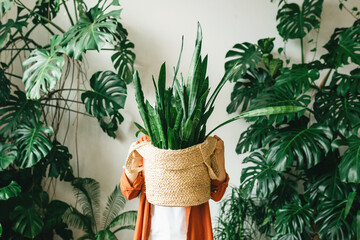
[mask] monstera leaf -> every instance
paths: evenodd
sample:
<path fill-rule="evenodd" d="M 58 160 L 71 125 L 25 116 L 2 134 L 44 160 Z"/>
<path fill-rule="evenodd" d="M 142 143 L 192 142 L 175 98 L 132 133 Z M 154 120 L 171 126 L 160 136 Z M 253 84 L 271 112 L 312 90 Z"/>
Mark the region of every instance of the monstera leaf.
<path fill-rule="evenodd" d="M 281 87 L 281 86 L 285 85 L 293 92 L 297 95 L 299 95 L 304 92 L 305 92 L 310 89 L 312 83 L 319 78 L 319 74 L 318 70 L 314 69 L 310 70 L 305 66 L 301 66 L 303 67 L 294 67 L 290 69 L 285 68 L 281 69 L 281 74 L 276 80 L 275 86 Z"/>
<path fill-rule="evenodd" d="M 296 39 L 305 37 L 307 33 L 314 29 L 318 29 L 320 25 L 320 20 L 322 9 L 323 0 L 304 0 L 301 9 L 298 4 L 294 3 L 284 4 L 279 10 L 276 18 L 279 22 L 277 26 L 278 31 L 285 41 L 289 39 Z"/>
<path fill-rule="evenodd" d="M 240 181 L 245 195 L 250 196 L 254 191 L 257 198 L 266 198 L 280 185 L 281 181 L 281 174 L 274 170 L 273 163 L 267 161 L 265 157 L 266 151 L 262 150 L 261 152 L 254 152 L 248 157 L 244 159 L 243 163 L 251 163 L 250 166 L 243 169 L 241 175 Z"/>
<path fill-rule="evenodd" d="M 253 99 L 257 97 L 259 93 L 265 89 L 273 84 L 273 82 L 268 73 L 263 69 L 256 69 L 252 70 L 249 70 L 242 78 L 238 80 L 234 86 L 233 91 L 231 94 L 231 101 L 227 108 L 227 113 L 232 113 L 236 111 L 242 105 L 241 112 L 246 111 L 249 107 Z"/>
<path fill-rule="evenodd" d="M 124 119 L 122 115 L 118 112 L 117 111 L 114 115 L 109 118 L 110 117 L 104 117 L 98 118 L 99 123 L 100 121 L 100 126 L 104 132 L 108 134 L 108 136 L 113 137 L 111 138 L 116 138 L 116 134 L 114 133 L 118 130 L 118 126 L 122 123 Z"/>
<path fill-rule="evenodd" d="M 11 35 L 13 28 L 21 32 L 23 27 L 27 27 L 28 23 L 25 21 L 16 21 L 15 23 L 13 19 L 9 19 L 6 24 L 3 24 L 0 20 L 0 48 L 4 47 L 5 44 L 11 39 Z M 4 0 L 0 0 L 0 11 L 1 9 L 1 1 L 3 1 Z"/>
<path fill-rule="evenodd" d="M 345 182 L 349 182 L 360 183 L 360 138 L 356 136 L 351 136 L 351 137 L 347 139 L 347 144 L 349 147 L 345 152 L 343 156 L 339 165 L 339 171 L 341 180 Z"/>
<path fill-rule="evenodd" d="M 321 239 L 331 239 L 335 240 L 350 239 L 355 239 L 354 232 L 351 226 L 347 220 L 351 216 L 346 216 L 346 210 L 349 206 L 348 203 L 352 203 L 353 199 L 356 195 L 350 193 L 347 199 L 340 201 L 323 201 L 318 205 L 317 210 L 318 214 L 315 220 L 316 224 L 320 227 L 319 231 L 319 235 Z"/>
<path fill-rule="evenodd" d="M 24 206 L 18 205 L 11 214 L 10 217 L 13 222 L 13 224 L 12 229 L 16 232 L 28 238 L 33 238 L 39 234 L 42 231 L 44 224 L 41 214 L 37 211 L 33 205 L 28 204 Z"/>
<path fill-rule="evenodd" d="M 347 28 L 337 28 L 334 32 L 329 41 L 324 47 L 329 52 L 321 57 L 331 68 L 336 68 L 345 65 L 349 64 L 350 61 L 359 65 L 360 63 L 360 22 L 359 20 L 354 23 L 354 26 Z"/>
<path fill-rule="evenodd" d="M 315 97 L 314 109 L 317 114 L 315 116 L 319 123 L 320 122 L 325 121 L 329 122 L 334 129 L 349 128 L 353 128 L 360 127 L 360 104 L 359 100 L 360 96 L 360 92 L 353 96 L 349 91 L 345 96 L 337 95 L 337 88 L 333 89 L 329 87 L 323 87 L 322 90 L 317 93 Z"/>
<path fill-rule="evenodd" d="M 6 78 L 4 70 L 1 67 L 0 69 L 0 106 L 8 100 L 10 96 L 10 84 L 11 84 L 10 80 Z"/>
<path fill-rule="evenodd" d="M 113 43 L 114 38 L 113 34 L 115 33 L 117 25 L 117 21 L 107 18 L 112 17 L 117 19 L 121 17 L 120 16 L 121 10 L 113 10 L 105 14 L 98 6 L 100 2 L 91 8 L 89 12 L 81 14 L 77 24 L 71 27 L 64 35 L 63 39 L 60 44 L 65 47 L 65 52 L 68 56 L 73 57 L 78 60 L 82 62 L 82 53 L 86 52 L 86 50 L 95 50 L 100 51 L 105 44 L 106 43 Z"/>
<path fill-rule="evenodd" d="M 351 75 L 341 74 L 337 72 L 334 73 L 331 81 L 329 87 L 332 89 L 336 89 L 337 95 L 346 97 L 349 93 L 352 95 L 358 95 L 359 97 L 360 91 L 360 68 L 351 71 L 350 74 Z"/>
<path fill-rule="evenodd" d="M 276 219 L 274 228 L 277 233 L 284 234 L 290 234 L 296 235 L 298 240 L 303 239 L 297 236 L 305 231 L 305 226 L 311 226 L 313 219 L 313 213 L 311 208 L 309 204 L 302 204 L 300 200 L 298 200 L 284 206 L 280 209 L 277 210 L 276 215 Z"/>
<path fill-rule="evenodd" d="M 131 50 L 134 48 L 134 44 L 131 42 L 125 39 L 125 40 L 119 42 L 117 46 L 115 46 L 116 53 L 111 56 L 111 59 L 114 65 L 114 68 L 118 70 L 118 74 L 122 80 L 123 80 L 128 84 L 133 81 L 132 80 L 134 71 L 134 66 L 135 57 L 136 57 L 133 51 Z"/>
<path fill-rule="evenodd" d="M 0 124 L 3 128 L 0 128 L 0 134 L 5 138 L 9 137 L 11 133 L 17 126 L 21 121 L 25 122 L 35 118 L 39 118 L 41 111 L 41 107 L 40 102 L 32 100 L 28 100 L 24 92 L 19 91 L 15 90 L 14 95 L 11 95 L 8 101 L 0 106 Z"/>
<path fill-rule="evenodd" d="M 17 157 L 17 150 L 16 146 L 9 144 L 0 142 L 0 173 L 3 169 L 4 171 L 8 166 L 14 162 Z"/>
<path fill-rule="evenodd" d="M 311 168 L 320 162 L 323 154 L 329 152 L 332 136 L 333 138 L 330 128 L 325 126 L 315 124 L 307 128 L 283 128 L 277 133 L 269 135 L 268 139 L 272 142 L 266 157 L 267 157 L 268 161 L 275 161 L 274 169 L 277 170 L 283 171 L 292 166 L 295 162 L 298 168 L 303 169 Z"/>
<path fill-rule="evenodd" d="M 45 134 L 54 134 L 53 130 L 51 126 L 41 126 L 44 124 L 40 121 L 37 122 L 35 119 L 30 119 L 29 123 L 23 123 L 19 125 L 16 130 L 12 133 L 12 137 L 15 137 L 15 144 L 17 145 L 20 152 L 19 156 L 16 161 L 17 166 L 21 168 L 28 168 L 33 166 L 49 153 L 52 147 L 51 142 Z"/>
<path fill-rule="evenodd" d="M 236 152 L 237 154 L 241 154 L 250 151 L 254 151 L 260 148 L 266 147 L 265 146 L 265 140 L 269 133 L 276 131 L 274 127 L 267 123 L 269 122 L 266 119 L 260 120 L 255 123 L 251 125 L 243 132 L 241 134 L 238 141 L 236 148 Z"/>
<path fill-rule="evenodd" d="M 90 85 L 93 90 L 91 91 L 87 91 L 81 94 L 81 99 L 85 105 L 86 111 L 93 116 L 101 118 L 101 117 L 110 116 L 114 115 L 119 109 L 123 108 L 125 103 L 127 90 L 125 82 L 115 73 L 111 71 L 107 71 L 103 72 L 99 71 L 94 73 L 90 80 Z"/>
<path fill-rule="evenodd" d="M 0 17 L 2 17 L 5 13 L 11 9 L 11 0 L 0 0 Z M 1 43 L 0 46 L 1 48 Z M 1 233 L 0 235 L 1 237 Z"/>
<path fill-rule="evenodd" d="M 0 189 L 0 201 L 2 200 L 6 200 L 10 198 L 18 196 L 21 191 L 21 187 L 20 186 L 17 182 L 13 181 L 11 181 L 11 182 L 8 186 L 1 188 Z"/>
<path fill-rule="evenodd" d="M 59 11 L 60 7 L 60 0 L 37 0 L 35 7 L 33 10 L 36 14 L 34 14 L 33 23 L 36 24 L 45 24 L 49 22 L 39 17 L 42 16 L 50 20 L 54 19 Z"/>
<path fill-rule="evenodd" d="M 225 75 L 229 74 L 228 79 L 233 80 L 237 80 L 243 76 L 247 73 L 248 69 L 254 70 L 256 66 L 261 60 L 261 53 L 259 49 L 253 44 L 245 42 L 241 44 L 235 44 L 232 50 L 228 51 L 226 55 L 227 61 L 225 64 Z"/>
<path fill-rule="evenodd" d="M 42 90 L 45 94 L 54 89 L 55 85 L 62 75 L 61 71 L 64 64 L 64 58 L 61 54 L 59 57 L 60 48 L 55 48 L 61 40 L 61 36 L 53 35 L 50 40 L 50 53 L 45 49 L 36 49 L 31 52 L 29 57 L 23 62 L 23 66 L 25 70 L 22 79 L 25 85 L 25 87 L 27 98 L 34 99 L 40 99 L 40 90 Z"/>

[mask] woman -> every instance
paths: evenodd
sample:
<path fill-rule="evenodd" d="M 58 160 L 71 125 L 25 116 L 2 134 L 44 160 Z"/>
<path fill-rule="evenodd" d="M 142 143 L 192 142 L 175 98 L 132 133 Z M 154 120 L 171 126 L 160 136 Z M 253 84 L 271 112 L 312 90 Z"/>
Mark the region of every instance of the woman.
<path fill-rule="evenodd" d="M 134 236 L 133 240 L 212 240 L 213 236 L 211 223 L 209 203 L 207 202 L 197 206 L 187 207 L 165 207 L 150 204 L 146 199 L 144 179 L 144 172 L 132 173 L 125 169 L 121 177 L 120 184 L 121 190 L 125 197 L 130 200 L 136 197 L 140 194 L 140 200 Z M 225 170 L 224 149 L 224 142 L 216 135 L 213 137 L 217 139 L 216 151 L 219 170 L 219 180 L 211 180 L 211 199 L 218 201 L 222 198 L 228 185 L 229 177 Z M 143 159 L 140 154 L 135 151 L 133 154 L 133 160 L 132 164 L 134 168 L 138 167 L 143 165 Z M 143 141 L 150 141 L 149 137 L 145 135 L 140 140 L 132 144 L 137 144 Z"/>

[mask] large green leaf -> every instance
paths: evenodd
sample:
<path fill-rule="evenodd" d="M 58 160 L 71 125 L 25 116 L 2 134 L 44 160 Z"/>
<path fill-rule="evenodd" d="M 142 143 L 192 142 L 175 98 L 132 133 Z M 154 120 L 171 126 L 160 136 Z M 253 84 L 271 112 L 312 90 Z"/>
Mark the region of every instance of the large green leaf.
<path fill-rule="evenodd" d="M 120 212 L 124 207 L 126 203 L 126 200 L 121 191 L 119 185 L 117 185 L 111 194 L 108 198 L 108 200 L 106 204 L 105 210 L 103 213 L 103 229 L 104 229 L 108 228 L 109 224 L 117 217 Z"/>
<path fill-rule="evenodd" d="M 128 212 L 124 212 L 115 217 L 112 221 L 107 227 L 108 229 L 116 227 L 121 230 L 122 227 L 131 226 L 134 230 L 137 216 L 137 211 L 126 211 Z M 116 231 L 115 229 L 114 233 Z"/>
<path fill-rule="evenodd" d="M 17 157 L 18 152 L 17 151 L 17 147 L 13 145 L 5 143 L 0 142 L 0 173 L 3 169 L 4 171 L 8 166 L 14 162 Z"/>
<path fill-rule="evenodd" d="M 341 201 L 323 201 L 318 205 L 317 210 L 318 215 L 315 220 L 316 224 L 320 226 L 319 233 L 320 238 L 323 239 L 344 240 L 342 239 L 354 239 L 354 231 L 349 223 L 346 218 L 345 213 L 346 207 L 349 200 L 350 199 L 346 199 Z"/>
<path fill-rule="evenodd" d="M 283 128 L 277 133 L 271 134 L 268 139 L 272 142 L 269 149 L 267 156 L 268 161 L 274 161 L 276 170 L 283 171 L 292 166 L 296 162 L 297 167 L 303 169 L 311 168 L 320 162 L 324 154 L 330 150 L 332 135 L 330 128 L 325 126 L 314 124 L 313 126 L 298 129 L 288 128 Z"/>
<path fill-rule="evenodd" d="M 98 231 L 95 236 L 95 240 L 117 240 L 119 239 L 115 236 L 114 232 L 113 234 L 110 230 L 105 229 L 105 230 Z"/>
<path fill-rule="evenodd" d="M 360 63 L 360 22 L 359 20 L 354 23 L 353 27 L 345 28 L 336 28 L 333 34 L 328 42 L 324 47 L 329 52 L 322 56 L 327 65 L 331 68 L 335 68 L 343 66 L 348 64 L 352 62 L 359 65 Z"/>
<path fill-rule="evenodd" d="M 115 73 L 111 71 L 96 71 L 92 76 L 90 80 L 90 85 L 93 90 L 87 91 L 81 94 L 81 99 L 85 105 L 86 111 L 94 116 L 99 118 L 107 116 L 111 116 L 115 114 L 119 109 L 123 108 L 125 103 L 127 90 L 125 82 Z"/>
<path fill-rule="evenodd" d="M 237 154 L 241 154 L 250 151 L 254 151 L 261 148 L 265 147 L 265 140 L 269 133 L 276 131 L 274 127 L 268 123 L 266 119 L 264 119 L 250 125 L 246 130 L 241 133 L 235 150 Z"/>
<path fill-rule="evenodd" d="M 318 29 L 320 26 L 320 20 L 322 9 L 323 0 L 304 0 L 301 9 L 298 4 L 294 3 L 287 3 L 282 6 L 279 10 L 277 14 L 276 18 L 279 22 L 277 26 L 278 31 L 285 41 L 289 39 L 294 39 L 306 37 L 304 36 L 313 29 Z"/>
<path fill-rule="evenodd" d="M 346 96 L 350 93 L 351 95 L 355 96 L 360 94 L 360 68 L 356 68 L 350 72 L 350 75 L 343 74 L 336 72 L 334 73 L 329 86 L 332 89 L 336 89 L 337 95 L 342 96 Z"/>
<path fill-rule="evenodd" d="M 92 229 L 96 229 L 96 226 L 98 226 L 97 221 L 99 220 L 100 210 L 100 188 L 99 184 L 96 180 L 89 178 L 76 178 L 72 183 L 74 190 L 75 195 L 78 197 L 78 202 L 83 210 L 83 215 L 88 217 L 91 222 Z M 71 222 L 68 223 L 71 225 Z"/>
<path fill-rule="evenodd" d="M 41 107 L 40 102 L 26 99 L 26 96 L 24 92 L 18 91 L 16 90 L 13 96 L 12 94 L 7 102 L 0 105 L 0 125 L 2 126 L 0 129 L 0 133 L 4 138 L 8 138 L 9 136 L 14 130 L 21 121 L 26 122 L 30 120 L 30 119 L 34 119 L 39 117 L 41 113 Z"/>
<path fill-rule="evenodd" d="M 132 81 L 134 70 L 134 63 L 136 56 L 134 52 L 131 50 L 134 48 L 134 44 L 126 39 L 124 40 L 119 42 L 115 47 L 116 52 L 111 56 L 111 59 L 114 65 L 114 68 L 117 69 L 119 77 L 122 79 L 127 83 L 129 83 Z"/>
<path fill-rule="evenodd" d="M 119 10 L 113 10 L 105 14 L 102 9 L 98 7 L 100 1 L 92 8 L 86 13 L 80 13 L 80 18 L 76 25 L 72 26 L 64 35 L 63 39 L 60 44 L 65 47 L 65 52 L 68 56 L 73 57 L 78 60 L 82 61 L 82 53 L 86 52 L 86 50 L 95 50 L 99 51 L 103 48 L 106 43 L 113 43 L 114 38 L 113 34 L 115 33 L 117 25 L 117 21 L 113 19 L 108 19 L 109 17 L 120 18 L 121 9 Z"/>
<path fill-rule="evenodd" d="M 0 104 L 4 103 L 9 99 L 10 95 L 10 88 L 11 83 L 9 79 L 5 76 L 5 72 L 4 69 L 0 68 Z"/>
<path fill-rule="evenodd" d="M 23 206 L 21 205 L 17 206 L 11 214 L 10 217 L 13 222 L 12 229 L 16 232 L 28 238 L 33 238 L 39 234 L 42 231 L 44 224 L 41 214 L 37 211 L 33 205 L 29 205 Z"/>
<path fill-rule="evenodd" d="M 91 239 L 91 235 L 92 236 L 96 235 L 94 234 L 92 218 L 91 216 L 85 215 L 80 212 L 76 209 L 72 207 L 70 207 L 63 213 L 62 218 L 62 220 L 70 226 L 74 227 L 75 228 L 80 229 L 86 232 L 89 237 L 87 238 L 82 238 L 85 239 Z"/>
<path fill-rule="evenodd" d="M 20 186 L 17 182 L 13 181 L 11 181 L 11 182 L 8 186 L 1 188 L 0 189 L 0 200 L 6 200 L 10 198 L 18 196 L 21 191 L 21 187 Z"/>
<path fill-rule="evenodd" d="M 309 90 L 313 82 L 319 78 L 319 74 L 318 70 L 314 69 L 309 69 L 305 66 L 299 66 L 301 67 L 285 68 L 281 69 L 281 74 L 276 80 L 275 86 L 279 87 L 284 85 L 288 86 L 291 91 L 298 95 Z"/>
<path fill-rule="evenodd" d="M 11 9 L 11 0 L 0 0 L 0 17 L 4 17 L 2 16 Z M 1 43 L 0 45 L 1 47 Z M 1 233 L 0 235 L 1 237 Z"/>
<path fill-rule="evenodd" d="M 49 153 L 52 147 L 52 145 L 49 139 L 45 134 L 54 134 L 53 130 L 51 126 L 43 126 L 43 122 L 39 121 L 38 122 L 34 119 L 30 119 L 29 123 L 23 123 L 19 125 L 16 130 L 12 133 L 11 137 L 16 137 L 15 142 L 20 152 L 18 157 L 15 162 L 18 167 L 23 168 L 28 168 L 33 166 L 37 163 Z"/>
<path fill-rule="evenodd" d="M 266 151 L 264 150 L 260 152 L 254 152 L 248 157 L 244 159 L 243 163 L 250 163 L 249 167 L 244 168 L 241 173 L 241 179 L 240 177 L 241 186 L 244 191 L 244 195 L 250 196 L 254 191 L 257 198 L 266 198 L 280 185 L 281 179 L 281 174 L 274 170 L 272 162 L 268 162 L 265 157 Z"/>
<path fill-rule="evenodd" d="M 227 108 L 227 113 L 232 113 L 236 111 L 242 105 L 240 112 L 242 112 L 247 110 L 251 104 L 252 100 L 257 97 L 259 93 L 274 83 L 268 73 L 263 69 L 259 69 L 249 70 L 242 78 L 237 80 L 235 85 L 231 94 L 231 101 Z"/>
<path fill-rule="evenodd" d="M 284 206 L 276 211 L 276 219 L 274 228 L 275 228 L 276 233 L 285 234 L 293 234 L 298 236 L 305 231 L 305 227 L 310 226 L 313 219 L 313 213 L 311 208 L 309 204 L 302 204 L 300 200 L 298 200 Z M 299 240 L 302 238 L 297 238 Z"/>
<path fill-rule="evenodd" d="M 8 41 L 12 39 L 12 33 L 13 29 L 15 29 L 21 32 L 23 27 L 27 27 L 28 23 L 24 21 L 14 21 L 13 19 L 9 19 L 6 23 L 7 24 L 3 24 L 1 20 L 0 23 L 0 48 L 4 47 L 4 45 L 8 43 Z M 0 4 L 1 4 L 1 1 L 3 0 L 0 0 Z M 0 5 L 0 10 L 1 10 L 1 6 Z"/>
<path fill-rule="evenodd" d="M 353 95 L 349 92 L 344 96 L 338 95 L 336 88 L 323 87 L 315 96 L 314 109 L 317 114 L 315 116 L 318 122 L 328 122 L 335 129 L 349 128 L 353 128 L 360 127 L 360 93 Z"/>
<path fill-rule="evenodd" d="M 345 182 L 351 182 L 360 183 L 360 138 L 356 136 L 351 137 L 347 139 L 347 144 L 349 147 L 345 152 L 343 156 L 339 165 L 339 171 L 341 180 Z"/>
<path fill-rule="evenodd" d="M 253 71 L 261 60 L 261 53 L 257 46 L 247 42 L 242 43 L 234 45 L 232 50 L 228 51 L 226 55 L 227 61 L 225 64 L 225 74 L 229 73 L 228 79 L 233 80 L 237 80 L 245 75 L 249 69 Z"/>
<path fill-rule="evenodd" d="M 35 14 L 32 20 L 33 24 L 46 24 L 49 22 L 40 17 L 41 16 L 42 16 L 50 20 L 54 19 L 59 11 L 60 9 L 60 0 L 37 0 L 35 6 L 33 10 Z"/>
<path fill-rule="evenodd" d="M 53 35 L 50 39 L 50 52 L 45 49 L 36 49 L 32 51 L 27 59 L 23 63 L 24 73 L 22 79 L 23 83 L 24 82 L 27 98 L 34 99 L 39 99 L 41 96 L 41 90 L 46 94 L 50 91 L 54 89 L 58 80 L 59 80 L 62 75 L 62 68 L 64 64 L 64 56 L 59 54 L 59 49 L 61 49 L 57 47 L 61 40 L 61 36 Z"/>

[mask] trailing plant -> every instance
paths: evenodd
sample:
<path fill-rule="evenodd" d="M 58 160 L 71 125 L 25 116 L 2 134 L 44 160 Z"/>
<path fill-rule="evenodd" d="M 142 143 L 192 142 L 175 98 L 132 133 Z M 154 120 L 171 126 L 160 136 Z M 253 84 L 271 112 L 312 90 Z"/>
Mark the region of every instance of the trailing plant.
<path fill-rule="evenodd" d="M 78 202 L 82 210 L 81 212 L 76 207 L 69 206 L 62 217 L 64 221 L 71 226 L 82 230 L 86 233 L 78 239 L 92 239 L 96 240 L 111 239 L 118 239 L 115 235 L 116 232 L 126 229 L 134 230 L 137 216 L 137 211 L 129 211 L 121 213 L 120 212 L 124 207 L 126 203 L 126 200 L 121 191 L 119 185 L 117 185 L 109 197 L 102 215 L 102 221 L 100 224 L 100 191 L 99 184 L 96 180 L 89 178 L 76 178 L 72 183 L 75 195 L 76 195 L 79 201 Z"/>
<path fill-rule="evenodd" d="M 134 45 L 128 39 L 128 33 L 119 21 L 121 10 L 118 0 L 100 0 L 90 9 L 83 0 L 69 1 L 46 1 L 38 0 L 33 8 L 29 7 L 27 2 L 19 0 L 5 0 L 0 2 L 0 53 L 2 57 L 0 64 L 0 216 L 0 231 L 4 239 L 52 239 L 55 232 L 64 239 L 72 239 L 72 233 L 60 217 L 66 209 L 66 203 L 53 200 L 57 179 L 70 182 L 75 178 L 70 162 L 72 155 L 64 144 L 66 140 L 68 128 L 61 125 L 66 112 L 70 120 L 71 114 L 76 113 L 76 128 L 79 114 L 96 118 L 102 130 L 111 137 L 115 138 L 118 127 L 124 119 L 120 112 L 125 103 L 127 92 L 126 84 L 131 82 L 135 55 L 132 51 Z M 116 70 L 97 71 L 90 78 L 90 90 L 79 81 L 86 79 L 83 67 L 85 53 L 91 50 L 103 51 L 108 50 L 115 51 L 111 58 Z M 65 9 L 67 19 L 62 16 L 62 20 L 70 23 L 71 27 L 65 30 L 54 22 L 60 9 Z M 34 30 L 47 31 L 51 36 L 47 44 L 39 43 L 34 34 Z M 12 74 L 16 60 L 23 55 L 26 60 L 21 60 L 23 75 Z M 14 18 L 5 18 L 9 11 L 17 11 Z M 73 4 L 74 15 L 71 15 L 68 9 L 69 4 Z M 64 139 L 60 142 L 59 131 L 65 131 Z M 105 44 L 110 44 L 113 48 L 104 48 Z M 77 99 L 73 92 L 78 93 L 81 99 Z M 85 112 L 79 109 L 84 104 Z M 108 12 L 109 6 L 116 8 Z M 77 105 L 75 109 L 70 105 L 74 103 Z"/>
<path fill-rule="evenodd" d="M 290 39 L 300 39 L 301 64 L 291 64 L 282 47 L 278 51 L 285 59 L 281 55 L 277 57 L 273 52 L 274 46 L 274 38 L 261 39 L 255 44 L 247 42 L 235 45 L 227 54 L 226 73 L 231 71 L 234 60 L 238 59 L 238 72 L 230 77 L 235 84 L 227 110 L 229 114 L 238 111 L 242 112 L 268 106 L 279 106 L 291 104 L 305 108 L 297 113 L 271 115 L 267 117 L 246 118 L 250 125 L 240 136 L 236 149 L 237 154 L 252 152 L 243 162 L 249 164 L 241 171 L 239 194 L 231 197 L 223 204 L 245 206 L 255 202 L 255 206 L 266 210 L 261 218 L 257 217 L 257 211 L 251 208 L 247 214 L 242 215 L 236 210 L 232 211 L 222 208 L 220 220 L 216 238 L 223 239 L 226 234 L 233 231 L 239 232 L 237 239 L 246 239 L 249 230 L 252 235 L 262 235 L 269 239 L 290 239 L 294 240 L 319 239 L 360 239 L 360 233 L 360 140 L 359 136 L 360 120 L 359 56 L 360 38 L 360 22 L 357 18 L 351 27 L 336 28 L 324 48 L 327 52 L 314 61 L 306 62 L 304 49 L 309 49 L 314 42 L 310 40 L 306 48 L 303 40 L 314 32 L 319 32 L 323 1 L 312 1 L 304 0 L 301 5 L 280 1 L 277 16 L 278 23 L 277 28 L 281 37 L 286 41 Z M 255 225 L 246 225 L 250 218 Z M 320 79 L 320 74 L 325 71 L 325 78 Z M 344 8 L 344 2 L 340 1 L 340 8 Z M 338 148 L 344 146 L 344 151 Z M 241 232 L 237 229 L 247 229 Z M 350 69 L 347 74 L 345 68 Z M 233 219 L 237 220 L 231 225 Z"/>
<path fill-rule="evenodd" d="M 206 124 L 214 109 L 214 103 L 218 93 L 229 77 L 238 72 L 238 64 L 231 64 L 229 73 L 225 75 L 208 100 L 207 99 L 210 91 L 209 84 L 209 79 L 206 75 L 207 65 L 207 56 L 201 58 L 202 33 L 200 24 L 198 24 L 196 43 L 190 66 L 186 84 L 181 73 L 180 80 L 177 75 L 178 71 L 183 47 L 181 47 L 180 55 L 177 66 L 174 70 L 174 75 L 172 85 L 166 88 L 166 68 L 165 63 L 162 64 L 157 83 L 153 80 L 156 98 L 156 102 L 154 107 L 145 99 L 143 93 L 139 76 L 137 71 L 135 71 L 133 80 L 135 88 L 136 99 L 141 117 L 144 123 L 144 127 L 137 123 L 136 124 L 140 131 L 148 135 L 153 145 L 159 148 L 166 149 L 183 149 L 200 143 L 216 129 L 226 124 L 243 117 L 260 116 L 279 113 L 294 112 L 301 111 L 303 107 L 295 106 L 291 104 L 277 107 L 267 106 L 266 108 L 258 109 L 240 115 L 221 124 L 213 130 L 206 134 Z"/>

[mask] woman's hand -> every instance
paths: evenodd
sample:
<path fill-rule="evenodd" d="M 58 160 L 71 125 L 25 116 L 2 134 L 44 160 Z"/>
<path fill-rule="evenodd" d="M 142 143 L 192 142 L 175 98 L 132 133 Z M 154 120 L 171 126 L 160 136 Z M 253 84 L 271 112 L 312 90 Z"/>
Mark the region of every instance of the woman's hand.
<path fill-rule="evenodd" d="M 225 162 L 224 151 L 224 144 L 223 140 L 222 140 L 216 135 L 214 135 L 214 138 L 217 139 L 216 149 L 218 168 L 219 166 L 219 181 L 224 181 L 226 178 Z"/>
<path fill-rule="evenodd" d="M 140 159 L 141 161 L 142 157 L 135 149 L 132 154 L 133 159 L 132 162 L 132 169 L 138 168 L 140 164 Z M 137 177 L 138 176 L 138 172 L 134 173 L 132 173 L 127 169 L 125 167 L 125 173 L 127 177 L 128 178 L 130 183 L 133 184 L 133 183 Z M 132 148 L 138 143 L 136 142 L 135 142 L 131 144 L 131 148 Z"/>

